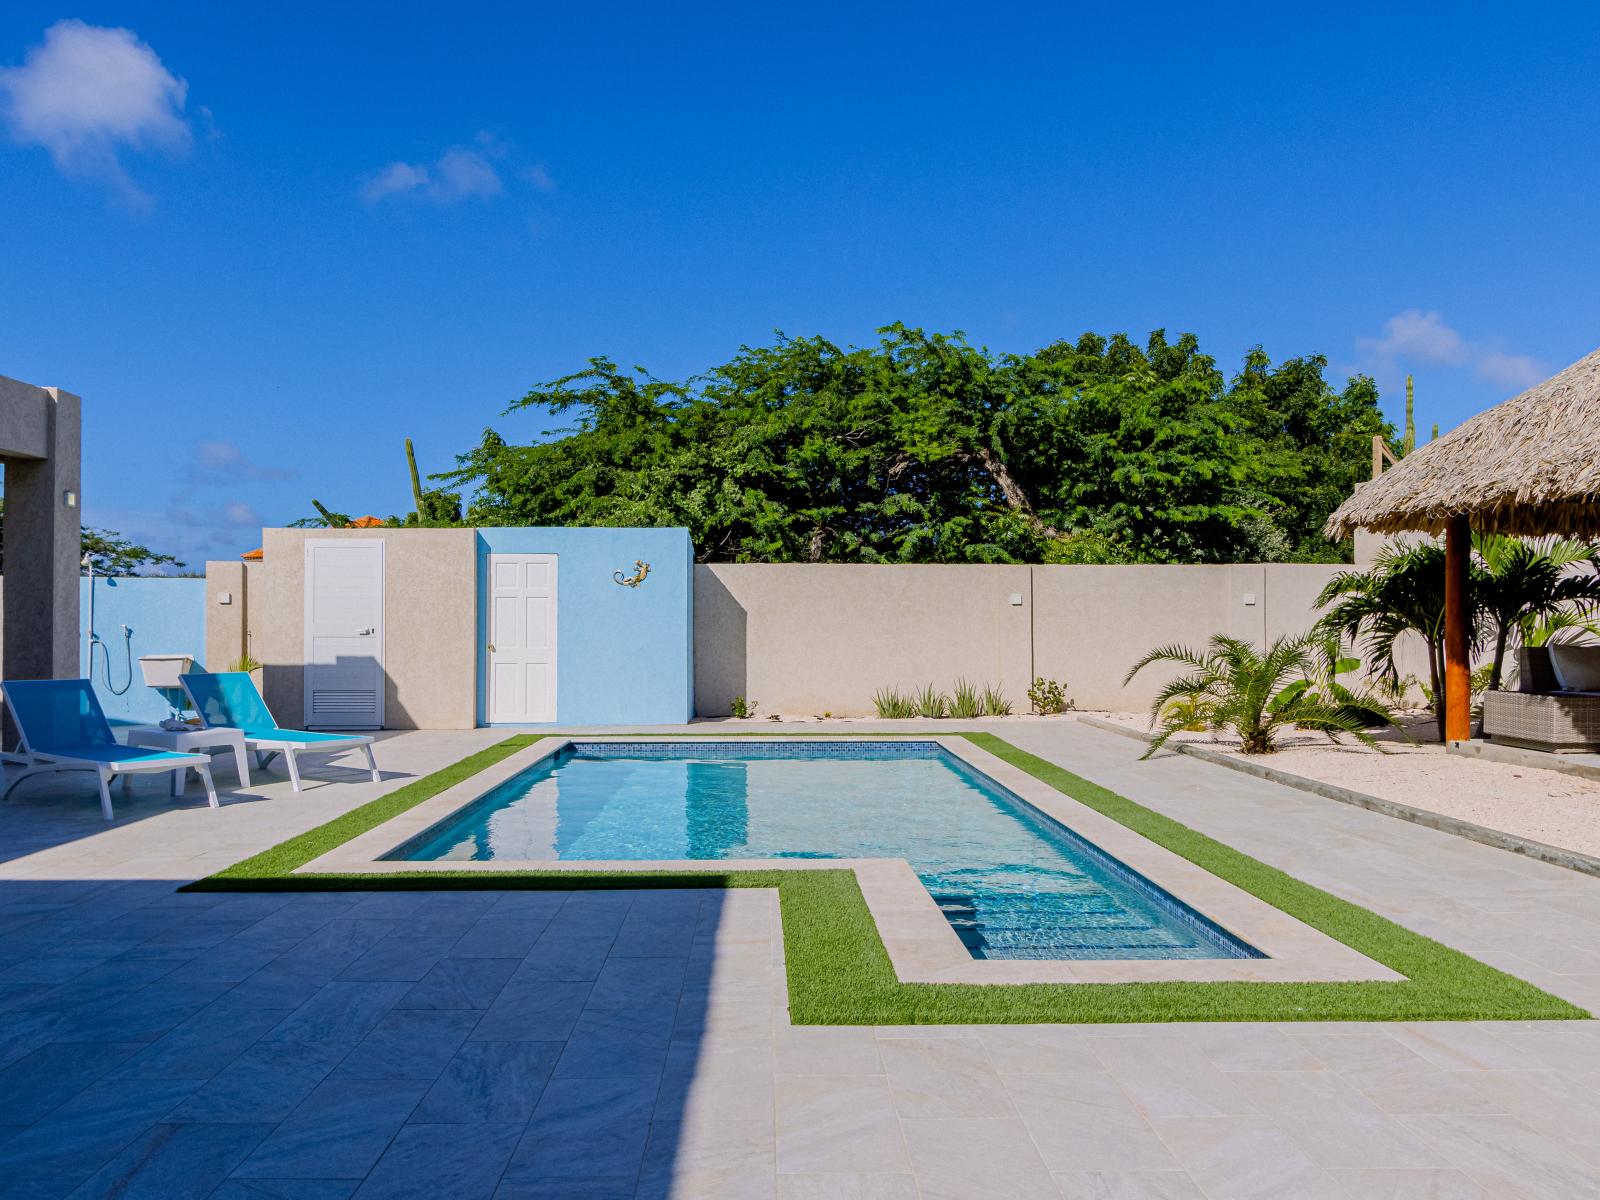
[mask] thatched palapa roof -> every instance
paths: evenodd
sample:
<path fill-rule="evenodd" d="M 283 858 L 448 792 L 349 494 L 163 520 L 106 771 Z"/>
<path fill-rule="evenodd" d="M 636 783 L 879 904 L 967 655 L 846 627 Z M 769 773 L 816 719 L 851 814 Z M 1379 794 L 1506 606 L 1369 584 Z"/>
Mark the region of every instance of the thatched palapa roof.
<path fill-rule="evenodd" d="M 1476 416 L 1440 438 L 1414 451 L 1377 479 L 1358 485 L 1353 495 L 1330 516 L 1324 531 L 1337 540 L 1362 527 L 1385 533 L 1413 530 L 1440 533 L 1451 515 L 1468 514 L 1475 530 L 1524 535 L 1554 534 L 1600 539 L 1600 353 L 1599 349 L 1544 382 Z"/>

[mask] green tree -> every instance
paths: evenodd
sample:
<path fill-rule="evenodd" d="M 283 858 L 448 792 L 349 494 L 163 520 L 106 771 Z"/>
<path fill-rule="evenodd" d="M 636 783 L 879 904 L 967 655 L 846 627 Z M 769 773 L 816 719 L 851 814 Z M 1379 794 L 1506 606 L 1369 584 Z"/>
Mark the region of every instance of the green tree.
<path fill-rule="evenodd" d="M 1477 605 L 1487 622 L 1486 634 L 1494 645 L 1488 687 L 1500 689 L 1507 647 L 1513 636 L 1527 645 L 1547 624 L 1578 625 L 1600 608 L 1600 552 L 1584 542 L 1554 537 L 1527 539 L 1491 534 L 1474 534 L 1472 547 L 1483 570 L 1477 581 Z"/>
<path fill-rule="evenodd" d="M 960 336 L 891 325 L 873 347 L 847 349 L 822 338 L 776 338 L 680 384 L 597 357 L 585 369 L 534 388 L 510 408 L 573 418 L 550 439 L 518 446 L 493 428 L 441 478 L 474 493 L 465 519 L 476 524 L 687 525 L 703 561 L 915 562 L 1134 561 L 1174 562 L 1338 558 L 1342 550 L 1320 539 L 1320 524 L 1360 476 L 1374 430 L 1387 433 L 1370 382 L 1358 379 L 1337 394 L 1323 380 L 1322 359 L 1296 359 L 1274 367 L 1256 350 L 1237 379 L 1228 381 L 1190 334 L 1171 342 L 1158 330 L 1141 348 L 1122 335 L 1055 343 L 1031 354 L 993 354 Z"/>
<path fill-rule="evenodd" d="M 1371 569 L 1339 573 L 1323 588 L 1316 604 L 1326 610 L 1319 626 L 1327 632 L 1365 649 L 1367 665 L 1398 687 L 1400 676 L 1396 655 L 1399 642 L 1409 632 L 1422 638 L 1428 656 L 1429 684 L 1439 738 L 1443 742 L 1446 725 L 1445 691 L 1443 685 L 1445 589 L 1445 551 L 1439 543 L 1425 542 L 1412 546 L 1392 545 L 1381 551 Z M 1480 645 L 1484 618 L 1475 601 L 1482 593 L 1483 568 L 1475 563 L 1469 569 L 1468 606 L 1469 637 L 1473 645 Z"/>

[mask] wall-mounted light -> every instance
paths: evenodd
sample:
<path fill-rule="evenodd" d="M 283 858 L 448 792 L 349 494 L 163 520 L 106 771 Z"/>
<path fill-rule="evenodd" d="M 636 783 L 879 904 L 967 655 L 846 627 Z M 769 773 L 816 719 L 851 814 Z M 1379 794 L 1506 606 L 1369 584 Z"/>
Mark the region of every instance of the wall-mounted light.
<path fill-rule="evenodd" d="M 70 489 L 63 492 L 63 505 L 68 509 L 77 507 L 77 495 L 76 491 Z"/>

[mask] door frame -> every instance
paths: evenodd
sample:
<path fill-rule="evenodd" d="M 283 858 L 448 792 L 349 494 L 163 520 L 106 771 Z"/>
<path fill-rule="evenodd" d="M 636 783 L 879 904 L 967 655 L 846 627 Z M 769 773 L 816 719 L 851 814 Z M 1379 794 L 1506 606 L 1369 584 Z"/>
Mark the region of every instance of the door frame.
<path fill-rule="evenodd" d="M 378 606 L 377 625 L 374 636 L 379 677 L 376 692 L 376 729 L 385 728 L 385 694 L 387 690 L 385 662 L 386 628 L 386 538 L 334 538 L 323 537 L 304 539 L 302 591 L 303 596 L 302 691 L 302 727 L 311 729 L 313 680 L 312 644 L 313 640 L 314 546 L 377 547 Z M 324 729 L 342 728 L 323 724 Z M 366 728 L 362 725 L 347 728 Z"/>
<path fill-rule="evenodd" d="M 560 647 L 560 554 L 548 551 L 491 551 L 484 554 L 480 585 L 480 606 L 481 620 L 478 656 L 481 705 L 479 722 L 483 726 L 515 727 L 531 724 L 550 724 L 559 721 L 560 687 L 559 669 Z M 547 560 L 551 566 L 554 635 L 550 652 L 550 661 L 553 699 L 552 714 L 548 722 L 534 721 L 493 721 L 493 677 L 491 669 L 489 646 L 493 643 L 493 570 L 496 559 Z"/>

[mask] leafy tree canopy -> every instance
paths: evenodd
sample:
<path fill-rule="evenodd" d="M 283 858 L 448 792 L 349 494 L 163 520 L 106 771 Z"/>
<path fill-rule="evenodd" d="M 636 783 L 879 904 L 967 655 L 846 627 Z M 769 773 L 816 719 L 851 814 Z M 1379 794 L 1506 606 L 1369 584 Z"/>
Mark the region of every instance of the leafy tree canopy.
<path fill-rule="evenodd" d="M 1321 537 L 1320 526 L 1369 468 L 1372 435 L 1393 437 L 1370 379 L 1358 376 L 1336 391 L 1324 378 L 1326 359 L 1308 356 L 1274 365 L 1256 348 L 1230 380 L 1187 334 L 1173 342 L 1157 330 L 1141 348 L 1122 334 L 1058 342 L 1028 355 L 995 355 L 955 334 L 930 334 L 898 324 L 883 329 L 877 346 L 845 349 L 823 338 L 777 338 L 683 383 L 669 382 L 597 357 L 583 370 L 535 388 L 509 409 L 574 415 L 576 424 L 552 440 L 517 446 L 492 429 L 441 478 L 476 491 L 465 522 L 483 525 L 686 525 L 704 561 L 917 562 L 1199 562 L 1340 560 L 1343 550 Z"/>

